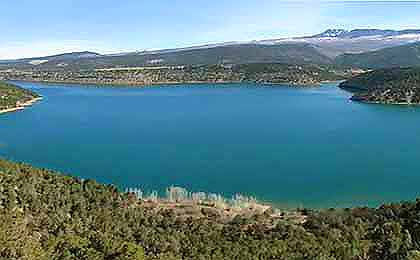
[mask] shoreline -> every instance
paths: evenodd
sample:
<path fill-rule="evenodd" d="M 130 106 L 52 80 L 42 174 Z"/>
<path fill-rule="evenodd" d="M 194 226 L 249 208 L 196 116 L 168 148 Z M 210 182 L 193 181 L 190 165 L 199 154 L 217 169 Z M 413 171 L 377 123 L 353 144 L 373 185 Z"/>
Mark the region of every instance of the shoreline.
<path fill-rule="evenodd" d="M 389 103 L 378 101 L 370 101 L 358 98 L 356 98 L 353 96 L 349 99 L 353 102 L 356 102 L 364 104 L 381 105 L 385 105 L 400 106 L 415 107 L 419 107 L 420 105 L 420 103 L 416 103 L 398 102 Z"/>
<path fill-rule="evenodd" d="M 99 86 L 101 85 L 105 87 L 132 87 L 143 88 L 161 86 L 174 86 L 186 84 L 202 85 L 209 84 L 219 85 L 236 84 L 254 84 L 263 86 L 268 85 L 278 86 L 287 85 L 294 88 L 315 88 L 319 87 L 323 84 L 333 83 L 342 81 L 341 80 L 333 81 L 322 81 L 309 84 L 310 83 L 303 83 L 299 84 L 294 82 L 284 82 L 280 83 L 260 82 L 233 81 L 196 81 L 174 82 L 155 82 L 147 83 L 127 81 L 109 82 L 94 81 L 90 81 L 64 80 L 63 81 L 57 80 L 36 80 L 14 79 L 9 79 L 6 81 L 17 81 L 34 83 L 57 84 L 80 84 L 92 86 Z"/>
<path fill-rule="evenodd" d="M 360 93 L 360 88 L 355 86 L 344 86 L 338 85 L 339 88 L 349 92 L 353 94 L 352 95 L 349 100 L 353 102 L 356 102 L 364 104 L 382 105 L 403 106 L 416 107 L 420 106 L 420 103 L 397 102 L 392 102 L 374 101 L 370 101 L 365 98 L 367 97 L 371 97 L 367 95 L 361 96 L 355 92 L 359 91 Z"/>
<path fill-rule="evenodd" d="M 0 110 L 0 114 L 4 114 L 14 112 L 20 111 L 35 104 L 37 102 L 43 99 L 42 97 L 36 97 L 23 103 L 19 104 L 20 105 L 12 108 L 9 108 Z"/>

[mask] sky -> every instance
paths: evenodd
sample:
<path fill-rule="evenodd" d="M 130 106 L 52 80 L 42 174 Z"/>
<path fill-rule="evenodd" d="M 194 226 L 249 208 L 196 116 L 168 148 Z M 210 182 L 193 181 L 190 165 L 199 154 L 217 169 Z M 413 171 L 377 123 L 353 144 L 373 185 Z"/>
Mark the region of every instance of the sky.
<path fill-rule="evenodd" d="M 102 53 L 113 53 L 183 47 L 195 45 L 233 41 L 244 41 L 308 35 L 319 33 L 329 28 L 354 29 L 359 28 L 400 29 L 420 29 L 420 2 L 368 1 L 341 1 L 327 2 L 311 1 L 255 0 L 123 0 L 3 0 L 0 11 L 0 24 L 3 37 L 0 40 L 0 59 L 10 59 L 42 56 L 75 51 L 94 51 Z"/>

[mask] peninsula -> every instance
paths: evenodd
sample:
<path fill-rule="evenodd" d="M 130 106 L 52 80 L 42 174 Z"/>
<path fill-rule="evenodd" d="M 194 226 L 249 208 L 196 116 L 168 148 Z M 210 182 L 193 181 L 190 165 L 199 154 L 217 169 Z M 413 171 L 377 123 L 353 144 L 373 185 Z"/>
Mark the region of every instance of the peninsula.
<path fill-rule="evenodd" d="M 31 105 L 37 101 L 41 99 L 41 96 L 33 92 L 19 87 L 8 83 L 0 82 L 0 114 L 5 113 L 12 112 L 23 109 L 26 107 Z"/>
<path fill-rule="evenodd" d="M 420 105 L 420 67 L 412 67 L 410 68 L 402 68 L 382 69 L 373 71 L 363 74 L 357 76 L 340 84 L 339 87 L 345 89 L 354 93 L 352 100 L 369 103 L 388 104 L 411 105 Z"/>

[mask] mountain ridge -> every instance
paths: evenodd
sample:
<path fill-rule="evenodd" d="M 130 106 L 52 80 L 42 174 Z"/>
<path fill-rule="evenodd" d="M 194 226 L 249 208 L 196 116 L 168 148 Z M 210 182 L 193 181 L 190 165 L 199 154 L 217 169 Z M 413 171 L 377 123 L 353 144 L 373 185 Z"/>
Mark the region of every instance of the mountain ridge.
<path fill-rule="evenodd" d="M 355 29 L 351 30 L 341 29 L 327 29 L 327 30 L 320 34 L 318 34 L 311 37 L 317 38 L 315 37 L 326 37 L 349 38 L 355 38 L 373 36 L 395 36 L 409 34 L 420 34 L 420 29 L 406 29 L 402 30 L 382 29 Z"/>
<path fill-rule="evenodd" d="M 130 52 L 110 54 L 103 54 L 87 51 L 66 53 L 42 57 L 37 57 L 12 60 L 0 60 L 0 69 L 14 68 L 21 69 L 77 69 L 92 69 L 112 67 L 181 65 L 233 64 L 258 63 L 264 62 L 271 63 L 306 64 L 332 64 L 337 57 L 350 54 L 358 54 L 420 42 L 420 29 L 395 30 L 361 29 L 348 30 L 344 29 L 328 29 L 321 33 L 309 36 L 261 40 L 242 42 L 234 41 L 221 43 L 193 46 L 181 48 Z"/>

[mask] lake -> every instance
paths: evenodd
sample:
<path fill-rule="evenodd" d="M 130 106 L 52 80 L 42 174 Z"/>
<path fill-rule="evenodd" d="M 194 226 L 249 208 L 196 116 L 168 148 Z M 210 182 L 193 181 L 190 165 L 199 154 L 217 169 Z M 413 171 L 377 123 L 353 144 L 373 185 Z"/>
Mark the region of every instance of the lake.
<path fill-rule="evenodd" d="M 349 102 L 350 94 L 337 88 L 335 83 L 325 84 L 319 88 L 293 88 L 285 86 L 261 86 L 249 84 L 156 86 L 144 88 L 102 87 L 75 85 L 14 82 L 45 96 L 42 101 L 21 112 L 0 115 L 0 157 L 60 171 L 84 178 L 94 179 L 102 183 L 112 183 L 123 189 L 131 187 L 162 191 L 170 185 L 181 186 L 189 190 L 219 193 L 229 197 L 237 193 L 248 195 L 286 207 L 319 207 L 376 206 L 382 203 L 416 199 L 420 194 L 420 107 L 372 105 Z"/>

